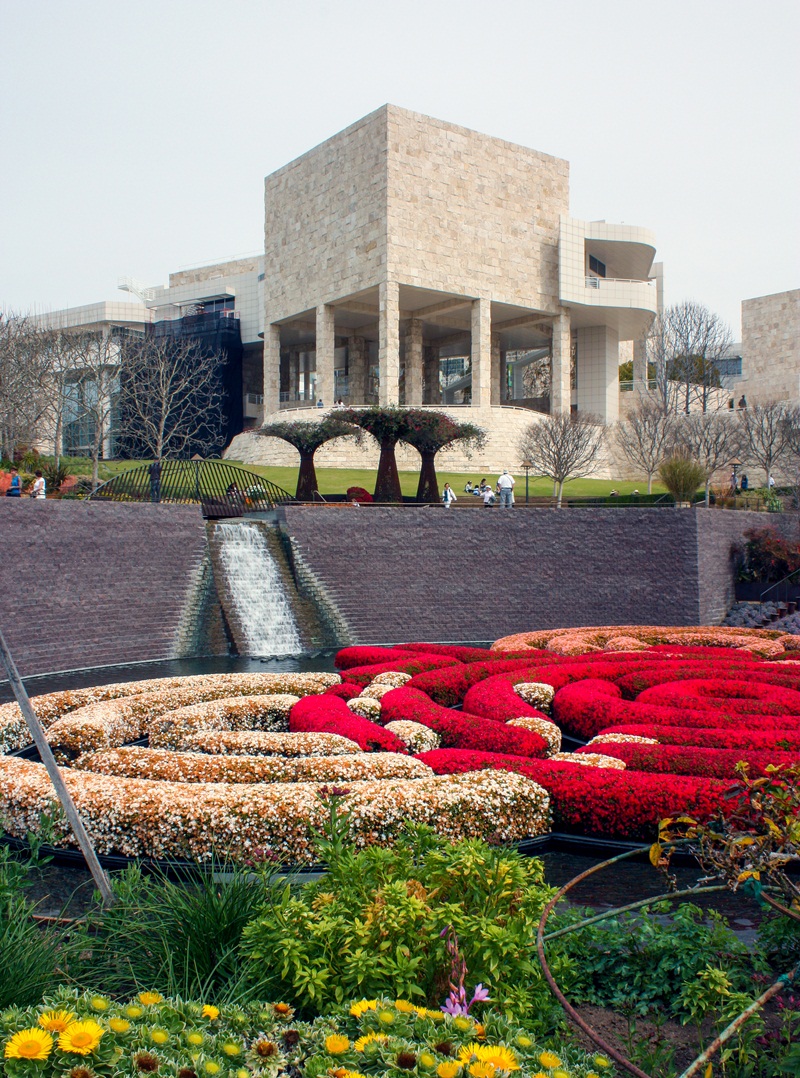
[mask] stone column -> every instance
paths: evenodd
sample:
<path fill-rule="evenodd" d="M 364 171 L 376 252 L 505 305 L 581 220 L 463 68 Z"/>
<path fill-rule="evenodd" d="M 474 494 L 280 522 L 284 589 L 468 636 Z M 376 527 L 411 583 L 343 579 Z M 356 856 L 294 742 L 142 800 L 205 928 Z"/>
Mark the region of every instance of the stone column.
<path fill-rule="evenodd" d="M 493 406 L 500 406 L 506 399 L 505 372 L 499 332 L 491 334 L 491 402 Z"/>
<path fill-rule="evenodd" d="M 616 422 L 619 412 L 619 341 L 617 332 L 605 325 L 578 330 L 578 380 L 577 398 L 579 411 L 593 413 L 600 416 L 604 423 L 609 424 Z"/>
<path fill-rule="evenodd" d="M 472 406 L 483 409 L 489 408 L 492 402 L 491 373 L 492 369 L 491 310 L 490 299 L 480 298 L 473 301 L 471 315 L 471 361 L 472 383 Z"/>
<path fill-rule="evenodd" d="M 422 398 L 423 382 L 423 329 L 421 320 L 412 318 L 409 324 L 409 329 L 406 341 L 405 369 L 406 387 L 406 405 L 412 407 L 420 406 L 423 402 Z"/>
<path fill-rule="evenodd" d="M 316 393 L 317 399 L 322 399 L 326 407 L 332 407 L 334 403 L 335 329 L 335 310 L 332 306 L 323 304 L 316 308 Z"/>
<path fill-rule="evenodd" d="M 353 336 L 348 340 L 349 405 L 360 405 L 366 403 L 367 357 L 366 340 L 361 336 Z"/>
<path fill-rule="evenodd" d="M 399 286 L 397 282 L 383 280 L 379 287 L 379 404 L 384 407 L 399 404 L 399 355 L 400 351 L 399 330 Z"/>
<path fill-rule="evenodd" d="M 571 362 L 571 330 L 569 310 L 564 308 L 554 320 L 552 330 L 552 380 L 550 410 L 551 414 L 556 415 L 570 412 L 572 395 L 570 374 Z"/>
<path fill-rule="evenodd" d="M 278 412 L 280 400 L 280 326 L 268 323 L 265 328 L 264 335 L 263 382 L 263 404 L 265 417 Z"/>
<path fill-rule="evenodd" d="M 441 401 L 441 393 L 439 379 L 439 369 L 440 365 L 439 348 L 433 344 L 423 348 L 424 364 L 424 392 L 423 403 L 430 405 L 439 405 Z"/>

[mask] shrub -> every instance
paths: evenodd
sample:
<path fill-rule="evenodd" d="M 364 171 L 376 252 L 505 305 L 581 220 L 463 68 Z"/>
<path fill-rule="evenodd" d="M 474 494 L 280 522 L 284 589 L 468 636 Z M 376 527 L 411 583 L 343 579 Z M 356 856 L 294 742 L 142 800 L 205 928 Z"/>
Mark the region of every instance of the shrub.
<path fill-rule="evenodd" d="M 751 528 L 745 532 L 746 543 L 741 554 L 742 562 L 739 573 L 740 579 L 768 583 L 779 580 L 800 568 L 800 544 L 787 540 L 771 527 Z"/>
<path fill-rule="evenodd" d="M 699 487 L 705 482 L 706 474 L 700 464 L 688 457 L 675 455 L 663 461 L 658 470 L 659 478 L 663 484 L 678 503 L 692 501 Z"/>
<path fill-rule="evenodd" d="M 244 932 L 244 954 L 249 961 L 253 985 L 262 996 L 286 999 L 306 1013 L 328 1010 L 352 995 L 402 997 L 437 1008 L 446 996 L 451 963 L 444 936 L 449 927 L 455 932 L 471 986 L 482 982 L 499 1008 L 520 1015 L 531 1010 L 542 1033 L 557 1024 L 556 1010 L 535 959 L 535 929 L 543 907 L 555 891 L 544 884 L 542 862 L 472 840 L 450 844 L 422 826 L 408 830 L 391 849 L 372 848 L 355 854 L 345 849 L 332 857 L 328 851 L 330 874 L 295 891 L 287 884 L 280 895 Z"/>

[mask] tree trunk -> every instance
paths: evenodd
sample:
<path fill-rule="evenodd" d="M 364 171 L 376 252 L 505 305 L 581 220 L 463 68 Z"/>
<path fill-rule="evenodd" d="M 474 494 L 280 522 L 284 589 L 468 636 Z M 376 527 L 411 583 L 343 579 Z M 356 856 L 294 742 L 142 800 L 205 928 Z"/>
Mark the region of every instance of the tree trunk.
<path fill-rule="evenodd" d="M 92 491 L 96 490 L 99 485 L 99 463 L 100 449 L 102 442 L 102 425 L 96 421 L 93 443 L 92 454 Z"/>
<path fill-rule="evenodd" d="M 388 440 L 381 443 L 381 450 L 374 494 L 374 501 L 388 503 L 402 503 L 402 494 L 396 460 L 395 451 L 396 441 Z"/>
<path fill-rule="evenodd" d="M 62 431 L 62 416 L 59 410 L 56 422 L 56 426 L 54 436 L 54 454 L 55 468 L 58 469 L 60 462 L 61 451 Z"/>
<path fill-rule="evenodd" d="M 312 501 L 314 494 L 318 489 L 318 483 L 315 470 L 314 457 L 314 452 L 300 452 L 300 464 L 295 498 L 301 501 Z"/>
<path fill-rule="evenodd" d="M 558 484 L 557 508 L 562 508 L 563 490 L 564 486 L 564 482 L 562 479 Z"/>
<path fill-rule="evenodd" d="M 648 495 L 652 495 L 652 483 L 653 473 L 648 473 Z"/>
<path fill-rule="evenodd" d="M 710 474 L 706 480 L 705 484 L 704 493 L 704 504 L 706 508 L 710 507 L 710 489 L 711 479 Z"/>
<path fill-rule="evenodd" d="M 427 450 L 420 451 L 421 461 L 417 493 L 417 498 L 421 501 L 433 503 L 438 503 L 440 494 L 435 468 L 435 451 Z"/>

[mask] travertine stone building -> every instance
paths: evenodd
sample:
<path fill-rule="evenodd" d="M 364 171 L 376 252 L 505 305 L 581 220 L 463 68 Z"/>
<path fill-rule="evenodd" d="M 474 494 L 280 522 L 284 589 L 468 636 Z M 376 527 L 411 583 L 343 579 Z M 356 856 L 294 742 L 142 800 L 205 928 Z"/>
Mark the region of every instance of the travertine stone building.
<path fill-rule="evenodd" d="M 650 277 L 654 251 L 653 235 L 640 228 L 570 219 L 567 161 L 387 104 L 266 178 L 264 297 L 265 301 L 264 408 L 266 420 L 281 410 L 341 400 L 354 405 L 369 403 L 467 407 L 471 419 L 492 426 L 503 419 L 500 409 L 545 411 L 586 410 L 610 422 L 617 417 L 619 342 L 640 337 L 657 308 L 657 291 Z M 542 361 L 549 368 L 545 393 L 533 400 L 524 369 Z"/>
<path fill-rule="evenodd" d="M 742 300 L 742 350 L 744 380 L 736 387 L 752 401 L 781 400 L 800 401 L 800 289 Z"/>

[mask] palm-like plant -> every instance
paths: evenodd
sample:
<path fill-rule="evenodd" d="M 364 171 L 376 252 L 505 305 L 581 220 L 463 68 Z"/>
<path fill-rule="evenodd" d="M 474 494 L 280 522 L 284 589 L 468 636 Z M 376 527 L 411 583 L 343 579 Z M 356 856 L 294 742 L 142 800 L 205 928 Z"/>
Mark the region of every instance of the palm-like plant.
<path fill-rule="evenodd" d="M 314 455 L 319 447 L 329 441 L 341 437 L 353 437 L 358 443 L 362 436 L 359 428 L 343 420 L 343 413 L 337 416 L 328 416 L 318 422 L 312 421 L 274 421 L 259 429 L 257 433 L 262 436 L 281 438 L 293 446 L 300 453 L 300 465 L 295 497 L 299 500 L 311 500 L 318 487 L 314 461 Z"/>
<path fill-rule="evenodd" d="M 421 457 L 421 463 L 417 494 L 419 500 L 427 502 L 439 502 L 439 490 L 435 467 L 435 458 L 437 453 L 459 443 L 469 452 L 482 447 L 486 440 L 485 430 L 471 423 L 459 422 L 443 413 L 412 409 L 407 416 L 408 429 L 402 440 L 417 449 Z"/>

